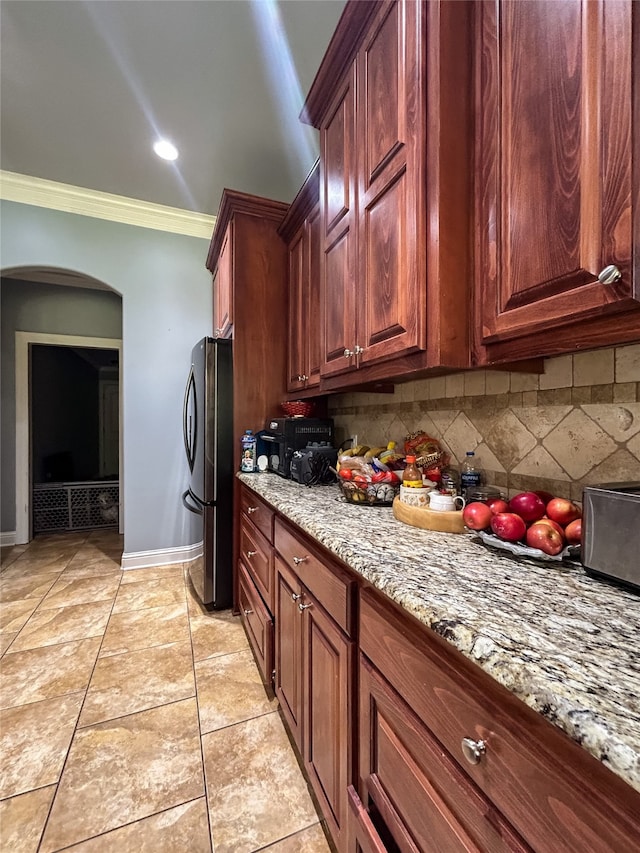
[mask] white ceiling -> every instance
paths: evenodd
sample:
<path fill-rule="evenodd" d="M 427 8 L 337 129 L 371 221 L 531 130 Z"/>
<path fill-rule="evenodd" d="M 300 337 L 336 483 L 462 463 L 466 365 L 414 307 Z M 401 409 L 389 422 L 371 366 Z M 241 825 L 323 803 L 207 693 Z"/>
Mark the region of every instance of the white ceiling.
<path fill-rule="evenodd" d="M 317 157 L 317 132 L 299 123 L 299 113 L 346 0 L 4 0 L 0 4 L 1 45 L 0 166 L 4 170 L 208 214 L 216 214 L 224 187 L 291 202 Z M 157 135 L 169 137 L 179 148 L 182 156 L 174 165 L 160 160 L 150 150 Z M 290 48 L 293 64 L 286 61 Z M 284 29 L 277 26 L 278 12 Z"/>

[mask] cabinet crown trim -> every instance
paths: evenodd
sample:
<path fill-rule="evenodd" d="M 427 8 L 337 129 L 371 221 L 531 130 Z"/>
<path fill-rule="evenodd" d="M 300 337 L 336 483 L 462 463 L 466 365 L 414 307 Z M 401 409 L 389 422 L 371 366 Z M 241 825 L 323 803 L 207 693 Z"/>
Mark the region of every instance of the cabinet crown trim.
<path fill-rule="evenodd" d="M 289 209 L 288 203 L 278 201 L 224 188 L 221 200 L 207 258 L 206 267 L 213 273 L 217 261 L 228 224 L 236 214 L 243 214 L 280 223 Z"/>

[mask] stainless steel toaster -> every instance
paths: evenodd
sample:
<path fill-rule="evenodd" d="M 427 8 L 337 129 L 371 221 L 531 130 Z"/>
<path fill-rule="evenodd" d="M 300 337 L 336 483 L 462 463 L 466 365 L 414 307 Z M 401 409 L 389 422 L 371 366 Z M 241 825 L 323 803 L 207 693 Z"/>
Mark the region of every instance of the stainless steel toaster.
<path fill-rule="evenodd" d="M 583 523 L 581 557 L 584 568 L 588 574 L 613 580 L 640 590 L 640 482 L 610 483 L 586 487 L 583 491 Z"/>

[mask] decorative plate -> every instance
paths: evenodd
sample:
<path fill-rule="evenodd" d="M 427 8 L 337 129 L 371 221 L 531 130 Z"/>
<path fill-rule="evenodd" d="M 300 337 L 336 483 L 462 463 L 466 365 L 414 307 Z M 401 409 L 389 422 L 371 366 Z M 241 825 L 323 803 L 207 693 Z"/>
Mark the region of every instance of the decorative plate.
<path fill-rule="evenodd" d="M 580 556 L 580 545 L 567 545 L 558 555 L 549 555 L 539 549 L 533 548 L 518 542 L 511 542 L 501 539 L 494 534 L 483 531 L 469 530 L 469 532 L 479 537 L 483 543 L 489 547 L 510 552 L 515 555 L 529 557 L 538 560 L 560 562 L 567 560 L 578 561 Z"/>

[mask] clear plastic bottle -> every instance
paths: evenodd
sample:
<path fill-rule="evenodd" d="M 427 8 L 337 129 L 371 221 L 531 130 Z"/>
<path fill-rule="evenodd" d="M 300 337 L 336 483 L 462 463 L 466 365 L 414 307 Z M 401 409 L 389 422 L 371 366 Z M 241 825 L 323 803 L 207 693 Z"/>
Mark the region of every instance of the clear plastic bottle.
<path fill-rule="evenodd" d="M 415 455 L 407 455 L 405 459 L 406 463 L 403 473 L 402 485 L 406 487 L 417 488 L 422 488 L 423 484 L 422 479 L 422 475 L 416 464 L 416 459 Z"/>
<path fill-rule="evenodd" d="M 460 485 L 462 494 L 467 499 L 471 492 L 478 488 L 482 482 L 482 474 L 481 470 L 477 465 L 474 451 L 466 451 L 466 457 L 461 466 Z"/>
<path fill-rule="evenodd" d="M 242 450 L 240 471 L 246 473 L 253 473 L 256 469 L 257 441 L 251 429 L 247 429 L 241 439 L 241 444 Z"/>

